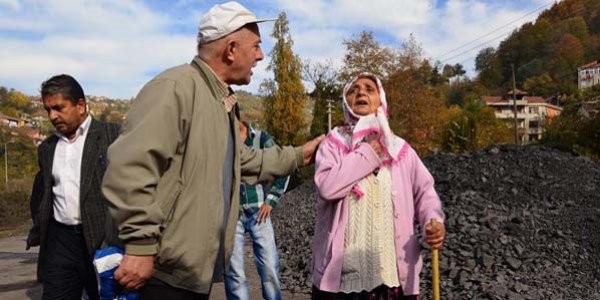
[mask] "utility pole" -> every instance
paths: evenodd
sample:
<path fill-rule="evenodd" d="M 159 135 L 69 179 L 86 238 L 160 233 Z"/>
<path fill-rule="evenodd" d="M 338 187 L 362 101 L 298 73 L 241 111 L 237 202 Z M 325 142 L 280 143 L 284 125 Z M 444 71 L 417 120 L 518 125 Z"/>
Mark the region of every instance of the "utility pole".
<path fill-rule="evenodd" d="M 2 134 L 2 136 L 4 144 L 4 153 L 5 167 L 4 165 L 5 173 L 5 187 L 8 188 L 8 157 L 7 144 L 8 140 L 6 132 L 4 128 L 3 127 L 0 131 Z"/>
<path fill-rule="evenodd" d="M 4 147 L 5 161 L 5 178 L 6 188 L 8 188 L 8 160 L 7 153 L 8 155 L 7 148 L 7 142 L 5 139 L 4 143 Z"/>
<path fill-rule="evenodd" d="M 327 100 L 327 105 L 328 123 L 328 131 L 331 131 L 332 127 L 332 112 L 333 104 L 334 100 L 328 99 Z"/>
<path fill-rule="evenodd" d="M 516 81 L 515 77 L 514 64 L 511 64 L 512 73 L 513 81 L 513 101 L 514 121 L 514 132 L 515 144 L 518 145 L 520 144 L 518 136 L 518 130 L 517 109 L 516 88 Z"/>

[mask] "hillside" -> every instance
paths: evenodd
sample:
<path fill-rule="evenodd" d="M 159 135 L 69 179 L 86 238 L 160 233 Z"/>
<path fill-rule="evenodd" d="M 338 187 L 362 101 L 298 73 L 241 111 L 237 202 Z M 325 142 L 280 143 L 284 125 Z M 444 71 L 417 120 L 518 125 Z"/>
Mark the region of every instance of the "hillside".
<path fill-rule="evenodd" d="M 245 91 L 239 90 L 235 91 L 238 101 L 240 108 L 240 115 L 241 119 L 251 124 L 252 126 L 260 128 L 264 128 L 264 124 L 262 121 L 262 99 L 260 96 L 254 95 Z"/>
<path fill-rule="evenodd" d="M 564 95 L 573 95 L 577 93 L 577 67 L 596 60 L 600 59 L 600 1 L 594 0 L 566 0 L 557 3 L 540 14 L 535 22 L 525 24 L 502 41 L 497 49 L 488 48 L 481 51 L 476 59 L 476 65 L 480 82 L 489 89 L 499 92 L 512 88 L 512 73 L 511 64 L 515 69 L 517 87 L 528 91 L 533 94 L 545 96 Z"/>

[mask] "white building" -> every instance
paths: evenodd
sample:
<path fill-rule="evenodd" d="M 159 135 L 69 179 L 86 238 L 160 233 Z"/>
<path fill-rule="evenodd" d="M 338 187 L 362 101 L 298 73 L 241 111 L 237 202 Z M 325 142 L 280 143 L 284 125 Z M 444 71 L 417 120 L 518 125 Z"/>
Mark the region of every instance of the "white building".
<path fill-rule="evenodd" d="M 600 84 L 600 59 L 595 61 L 591 62 L 582 66 L 578 67 L 578 86 L 579 90 L 588 88 L 598 84 Z"/>
<path fill-rule="evenodd" d="M 541 139 L 546 124 L 553 118 L 561 113 L 562 108 L 547 102 L 544 98 L 537 96 L 528 96 L 528 92 L 516 90 L 517 124 L 517 130 L 519 139 L 521 144 L 526 144 Z M 503 96 L 484 96 L 482 99 L 487 105 L 495 109 L 495 114 L 496 118 L 503 120 L 510 124 L 514 124 L 514 101 L 512 95 L 512 91 Z"/>

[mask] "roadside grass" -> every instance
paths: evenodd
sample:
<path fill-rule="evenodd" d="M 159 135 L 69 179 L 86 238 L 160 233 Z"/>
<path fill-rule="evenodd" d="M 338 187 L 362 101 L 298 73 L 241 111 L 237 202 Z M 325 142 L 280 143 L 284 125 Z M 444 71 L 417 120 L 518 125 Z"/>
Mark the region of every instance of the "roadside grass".
<path fill-rule="evenodd" d="M 29 201 L 32 184 L 32 179 L 13 179 L 8 182 L 7 186 L 4 181 L 0 185 L 0 238 L 2 238 L 17 235 L 24 235 L 29 229 L 31 224 L 30 217 Z"/>

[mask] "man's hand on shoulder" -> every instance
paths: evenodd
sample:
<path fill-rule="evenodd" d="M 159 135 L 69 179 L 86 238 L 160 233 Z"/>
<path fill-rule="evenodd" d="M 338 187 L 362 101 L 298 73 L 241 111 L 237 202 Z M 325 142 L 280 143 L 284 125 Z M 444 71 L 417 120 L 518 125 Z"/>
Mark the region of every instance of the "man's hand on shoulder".
<path fill-rule="evenodd" d="M 308 165 L 312 164 L 314 162 L 315 154 L 316 150 L 321 142 L 325 139 L 325 135 L 321 135 L 306 143 L 302 146 L 302 151 L 304 163 L 305 166 Z"/>
<path fill-rule="evenodd" d="M 142 287 L 148 279 L 152 276 L 154 263 L 154 256 L 138 256 L 125 254 L 121 263 L 114 274 L 114 278 L 118 281 L 120 285 L 130 290 L 136 290 Z"/>

